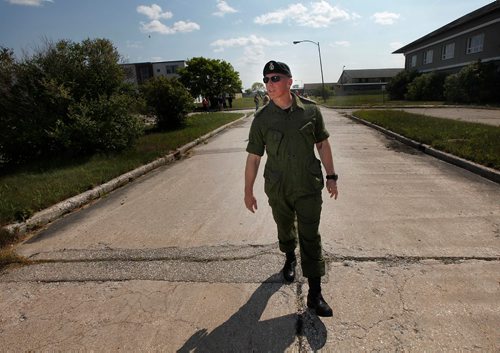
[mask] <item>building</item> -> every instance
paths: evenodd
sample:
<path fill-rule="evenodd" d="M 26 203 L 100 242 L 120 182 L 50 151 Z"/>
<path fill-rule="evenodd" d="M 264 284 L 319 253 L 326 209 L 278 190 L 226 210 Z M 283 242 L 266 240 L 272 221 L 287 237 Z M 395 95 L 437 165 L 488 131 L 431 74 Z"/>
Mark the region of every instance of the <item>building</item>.
<path fill-rule="evenodd" d="M 342 73 L 334 87 L 336 95 L 340 95 L 351 94 L 375 90 L 379 91 L 383 89 L 390 79 L 397 75 L 397 74 L 405 69 L 401 68 L 386 68 L 384 69 L 369 69 L 347 70 L 343 70 Z"/>
<path fill-rule="evenodd" d="M 405 70 L 416 70 L 422 73 L 436 71 L 448 73 L 455 73 L 465 66 L 478 61 L 485 62 L 493 62 L 500 66 L 500 0 L 497 0 L 454 21 L 420 38 L 393 52 L 393 54 L 405 54 Z"/>
<path fill-rule="evenodd" d="M 181 68 L 187 67 L 186 61 L 165 61 L 161 62 L 156 62 L 152 63 L 150 62 L 136 63 L 120 64 L 124 69 L 126 77 L 125 80 L 126 82 L 136 84 L 141 84 L 151 77 L 165 77 L 169 78 L 178 77 L 177 71 Z"/>

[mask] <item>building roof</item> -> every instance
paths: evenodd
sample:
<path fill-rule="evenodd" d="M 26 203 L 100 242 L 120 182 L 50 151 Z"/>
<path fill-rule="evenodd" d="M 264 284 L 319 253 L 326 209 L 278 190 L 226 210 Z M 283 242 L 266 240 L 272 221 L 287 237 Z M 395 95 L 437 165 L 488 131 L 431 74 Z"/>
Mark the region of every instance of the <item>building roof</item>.
<path fill-rule="evenodd" d="M 392 77 L 396 75 L 400 72 L 404 70 L 404 68 L 386 68 L 382 69 L 365 69 L 345 70 L 342 72 L 341 77 L 345 75 L 352 79 L 359 78 L 373 78 Z M 339 80 L 340 82 L 340 77 Z"/>
<path fill-rule="evenodd" d="M 408 49 L 418 45 L 432 38 L 442 34 L 459 26 L 461 26 L 491 13 L 494 10 L 500 9 L 500 0 L 497 0 L 493 2 L 453 21 L 422 37 L 412 42 L 393 52 L 393 54 L 404 53 L 408 51 Z"/>

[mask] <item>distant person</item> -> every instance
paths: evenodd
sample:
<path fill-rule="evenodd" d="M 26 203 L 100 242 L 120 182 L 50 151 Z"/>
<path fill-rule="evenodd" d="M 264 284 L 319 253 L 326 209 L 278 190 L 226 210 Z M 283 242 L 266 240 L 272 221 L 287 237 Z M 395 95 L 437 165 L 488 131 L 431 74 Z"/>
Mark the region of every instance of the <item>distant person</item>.
<path fill-rule="evenodd" d="M 207 114 L 209 111 L 209 102 L 207 98 L 205 97 L 203 97 L 202 104 L 204 110 Z"/>
<path fill-rule="evenodd" d="M 259 98 L 258 94 L 255 94 L 254 99 L 255 106 L 255 110 L 257 111 L 259 107 Z"/>
<path fill-rule="evenodd" d="M 227 101 L 228 99 L 229 108 L 233 108 L 232 107 L 233 96 L 231 95 L 229 95 Z"/>
<path fill-rule="evenodd" d="M 322 203 L 322 190 L 325 184 L 321 167 L 322 163 L 326 172 L 326 188 L 331 197 L 338 198 L 337 181 L 338 177 L 335 172 L 331 148 L 321 111 L 314 102 L 291 93 L 290 88 L 293 82 L 290 69 L 284 62 L 269 61 L 264 67 L 263 72 L 265 85 L 271 101 L 256 113 L 251 126 L 246 151 L 248 152 L 245 170 L 244 202 L 247 209 L 253 213 L 257 210 L 257 201 L 254 196 L 253 189 L 262 156 L 266 151 L 267 159 L 264 171 L 264 189 L 276 223 L 280 250 L 287 256 L 282 270 L 284 281 L 293 282 L 295 278 L 296 257 L 295 250 L 299 243 L 302 273 L 308 278 L 309 290 L 307 297 L 307 306 L 315 311 L 318 316 L 333 316 L 332 310 L 321 295 L 321 277 L 325 275 L 325 262 L 322 252 L 321 237 L 318 230 L 320 222 Z M 315 147 L 322 162 L 315 155 Z"/>

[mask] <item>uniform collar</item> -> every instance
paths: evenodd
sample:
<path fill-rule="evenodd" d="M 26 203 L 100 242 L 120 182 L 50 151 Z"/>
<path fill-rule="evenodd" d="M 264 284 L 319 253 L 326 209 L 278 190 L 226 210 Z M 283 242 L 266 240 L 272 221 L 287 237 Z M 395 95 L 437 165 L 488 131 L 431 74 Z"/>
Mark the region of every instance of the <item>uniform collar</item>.
<path fill-rule="evenodd" d="M 292 104 L 290 110 L 290 111 L 294 111 L 298 109 L 303 110 L 305 109 L 303 104 L 300 99 L 296 94 L 292 93 L 291 92 L 292 98 Z M 279 111 L 283 111 L 283 109 L 282 109 L 272 102 L 272 103 L 275 109 Z"/>

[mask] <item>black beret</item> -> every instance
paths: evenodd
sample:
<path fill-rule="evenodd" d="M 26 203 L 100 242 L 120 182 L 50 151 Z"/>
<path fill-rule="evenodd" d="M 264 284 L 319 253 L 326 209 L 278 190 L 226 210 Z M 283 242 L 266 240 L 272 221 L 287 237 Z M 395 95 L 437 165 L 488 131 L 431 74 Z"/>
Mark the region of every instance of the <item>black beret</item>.
<path fill-rule="evenodd" d="M 277 73 L 285 75 L 289 77 L 293 77 L 292 76 L 290 69 L 287 64 L 283 63 L 284 62 L 269 61 L 264 67 L 263 72 L 264 77 L 265 75 L 273 73 Z"/>

